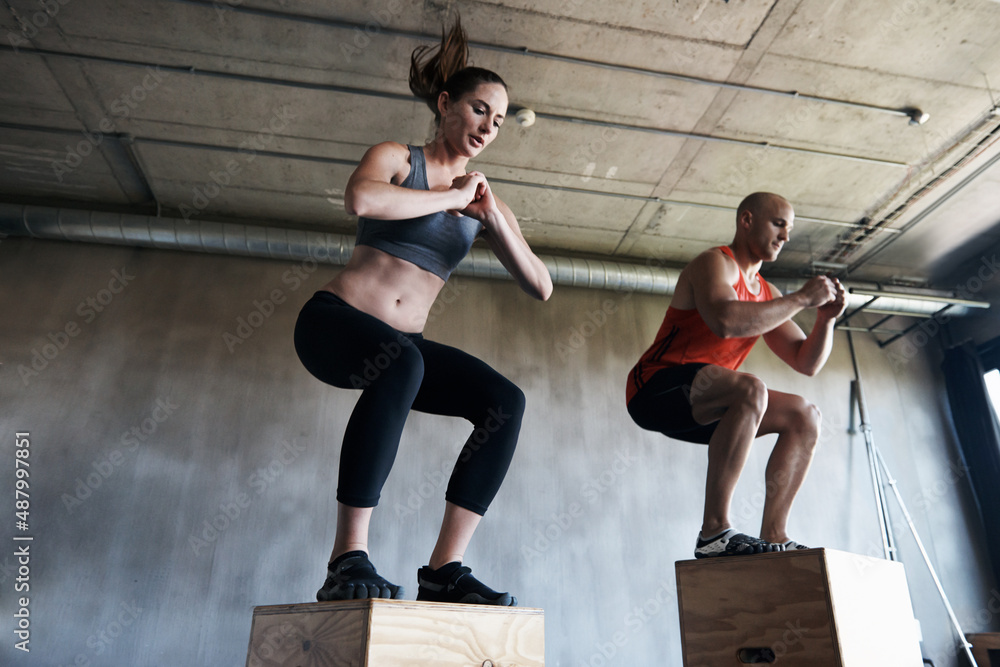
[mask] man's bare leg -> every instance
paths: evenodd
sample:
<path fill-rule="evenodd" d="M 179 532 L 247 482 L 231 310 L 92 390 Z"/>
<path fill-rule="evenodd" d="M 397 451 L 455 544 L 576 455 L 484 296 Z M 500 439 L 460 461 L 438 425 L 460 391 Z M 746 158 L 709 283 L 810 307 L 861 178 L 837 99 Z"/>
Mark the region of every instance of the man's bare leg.
<path fill-rule="evenodd" d="M 807 474 L 819 436 L 821 416 L 817 407 L 799 396 L 769 390 L 768 407 L 760 426 L 759 435 L 778 433 L 779 437 L 770 456 L 766 470 L 766 496 L 760 538 L 771 542 L 784 543 L 790 539 L 786 531 L 788 517 L 794 500 Z"/>
<path fill-rule="evenodd" d="M 696 422 L 706 424 L 719 420 L 718 425 L 709 443 L 709 456 L 702 533 L 703 538 L 711 537 L 731 527 L 729 513 L 732 497 L 767 407 L 768 392 L 765 385 L 756 377 L 715 366 L 706 366 L 694 378 L 691 395 L 692 413 Z"/>

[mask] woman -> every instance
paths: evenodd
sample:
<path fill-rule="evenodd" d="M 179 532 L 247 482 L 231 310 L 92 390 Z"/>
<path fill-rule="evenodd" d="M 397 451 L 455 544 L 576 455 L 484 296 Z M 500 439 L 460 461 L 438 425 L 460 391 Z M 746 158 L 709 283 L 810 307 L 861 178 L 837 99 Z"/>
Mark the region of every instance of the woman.
<path fill-rule="evenodd" d="M 467 418 L 474 429 L 459 457 L 446 490 L 446 508 L 439 537 L 428 563 L 418 571 L 418 600 L 514 606 L 517 600 L 508 593 L 498 593 L 475 579 L 461 560 L 474 531 L 499 488 L 515 448 L 524 408 L 523 392 L 486 364 L 460 350 L 427 340 L 421 334 L 437 295 L 476 237 L 481 235 L 524 291 L 541 301 L 549 298 L 553 286 L 545 266 L 530 250 L 510 209 L 497 199 L 482 172 L 465 173 L 467 163 L 495 139 L 509 104 L 505 84 L 493 71 L 465 66 L 468 50 L 465 33 L 458 22 L 438 46 L 415 49 L 411 58 L 410 89 L 435 112 L 437 130 L 434 139 L 422 148 L 387 141 L 370 148 L 348 181 L 344 200 L 349 214 L 360 216 L 356 247 L 346 267 L 302 308 L 295 330 L 295 347 L 304 366 L 321 381 L 338 387 L 364 389 L 345 430 L 339 474 L 337 532 L 325 583 L 317 594 L 318 601 L 374 597 L 403 597 L 403 589 L 379 576 L 368 557 L 368 525 L 394 459 L 408 410 Z"/>

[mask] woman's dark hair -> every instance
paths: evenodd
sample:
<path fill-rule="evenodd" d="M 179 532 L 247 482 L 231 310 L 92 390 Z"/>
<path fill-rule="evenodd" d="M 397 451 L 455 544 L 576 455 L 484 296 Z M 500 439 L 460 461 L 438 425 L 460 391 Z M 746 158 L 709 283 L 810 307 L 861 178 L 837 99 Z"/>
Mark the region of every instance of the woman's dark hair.
<path fill-rule="evenodd" d="M 452 99 L 457 99 L 474 90 L 482 83 L 497 83 L 507 89 L 506 84 L 499 75 L 487 69 L 467 66 L 468 54 L 468 43 L 467 36 L 457 17 L 455 23 L 447 35 L 442 28 L 442 39 L 440 45 L 419 47 L 412 52 L 409 82 L 409 86 L 414 95 L 423 100 L 435 115 L 436 120 L 441 117 L 436 103 L 441 92 L 447 92 Z"/>

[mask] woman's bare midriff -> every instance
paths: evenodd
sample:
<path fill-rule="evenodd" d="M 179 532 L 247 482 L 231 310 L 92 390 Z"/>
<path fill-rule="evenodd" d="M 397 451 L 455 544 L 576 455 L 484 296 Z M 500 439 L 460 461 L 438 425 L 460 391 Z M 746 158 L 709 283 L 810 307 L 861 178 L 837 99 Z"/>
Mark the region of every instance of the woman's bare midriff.
<path fill-rule="evenodd" d="M 323 287 L 359 310 L 377 318 L 399 331 L 417 334 L 423 330 L 431 307 L 445 283 L 441 278 L 411 263 L 369 246 L 357 246 L 344 270 Z"/>

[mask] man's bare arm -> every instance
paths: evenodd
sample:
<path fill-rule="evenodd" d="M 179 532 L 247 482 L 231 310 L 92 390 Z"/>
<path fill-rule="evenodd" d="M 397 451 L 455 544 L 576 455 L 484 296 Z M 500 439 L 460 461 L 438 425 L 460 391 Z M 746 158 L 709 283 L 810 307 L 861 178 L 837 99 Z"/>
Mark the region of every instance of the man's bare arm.
<path fill-rule="evenodd" d="M 775 354 L 796 371 L 809 376 L 815 375 L 823 366 L 828 358 L 832 348 L 834 327 L 837 319 L 846 306 L 846 293 L 842 285 L 836 279 L 832 279 L 835 289 L 835 298 L 817 309 L 817 318 L 809 335 L 805 336 L 801 329 L 793 322 L 789 321 L 764 335 L 765 341 Z M 777 294 L 777 289 L 773 288 L 772 292 Z"/>
<path fill-rule="evenodd" d="M 732 286 L 739 278 L 739 269 L 735 262 L 719 252 L 710 252 L 700 254 L 685 270 L 693 295 L 696 309 L 714 334 L 723 338 L 756 336 L 765 334 L 777 328 L 803 310 L 821 306 L 834 298 L 835 288 L 831 280 L 823 276 L 813 278 L 797 291 L 766 302 L 744 302 L 739 300 Z"/>

